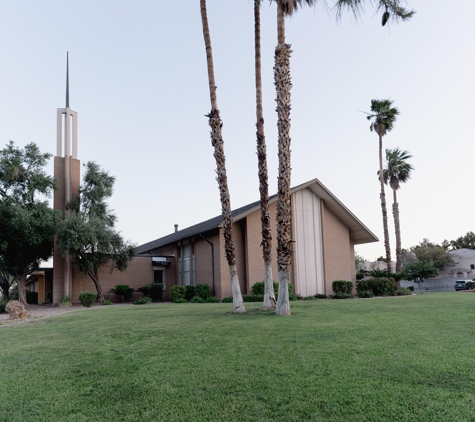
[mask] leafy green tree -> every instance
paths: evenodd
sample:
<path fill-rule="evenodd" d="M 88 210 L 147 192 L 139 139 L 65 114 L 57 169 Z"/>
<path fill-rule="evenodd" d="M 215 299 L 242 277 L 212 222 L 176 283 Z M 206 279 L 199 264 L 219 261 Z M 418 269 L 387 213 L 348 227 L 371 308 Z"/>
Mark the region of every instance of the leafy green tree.
<path fill-rule="evenodd" d="M 383 177 L 385 185 L 389 184 L 393 191 L 393 215 L 395 228 L 396 244 L 396 272 L 400 272 L 402 268 L 402 256 L 401 237 L 399 213 L 399 208 L 397 200 L 397 191 L 400 187 L 400 183 L 405 183 L 410 178 L 412 169 L 415 169 L 406 161 L 413 157 L 406 151 L 402 151 L 396 148 L 394 150 L 386 149 L 386 165 L 383 171 Z M 378 176 L 380 176 L 380 172 L 378 170 Z"/>
<path fill-rule="evenodd" d="M 104 171 L 95 162 L 89 162 L 85 164 L 86 172 L 79 193 L 79 198 L 70 202 L 67 206 L 69 213 L 59 227 L 57 236 L 59 249 L 64 257 L 73 256 L 74 263 L 78 270 L 92 279 L 101 302 L 105 301 L 99 278 L 99 268 L 110 264 L 111 269 L 117 269 L 122 272 L 126 270 L 128 264 L 135 254 L 135 245 L 124 240 L 119 232 L 114 229 L 116 217 L 109 208 L 107 200 L 112 195 L 115 178 Z"/>
<path fill-rule="evenodd" d="M 51 209 L 46 200 L 55 187 L 54 179 L 46 174 L 45 169 L 51 154 L 41 153 L 37 145 L 33 143 L 26 145 L 23 149 L 16 147 L 11 140 L 4 149 L 0 150 L 0 273 L 4 276 L 2 284 L 6 286 L 13 278 L 18 286 L 19 300 L 26 304 L 25 284 L 28 274 L 37 269 L 42 261 L 48 260 L 52 256 L 54 235 L 60 219 L 60 213 Z"/>
<path fill-rule="evenodd" d="M 475 233 L 471 231 L 469 231 L 463 236 L 461 236 L 456 239 L 449 242 L 446 240 L 443 241 L 442 246 L 448 249 L 454 250 L 459 249 L 466 248 L 471 249 L 475 249 Z"/>
<path fill-rule="evenodd" d="M 384 185 L 383 168 L 382 141 L 383 136 L 384 136 L 393 129 L 396 118 L 399 113 L 398 109 L 393 106 L 393 101 L 388 99 L 382 100 L 373 99 L 371 102 L 371 113 L 368 113 L 367 119 L 371 121 L 370 130 L 377 132 L 379 139 L 379 176 L 381 189 L 380 196 L 383 221 L 384 239 L 386 255 L 386 260 L 389 273 L 391 270 L 391 256 L 387 212 L 385 193 Z"/>
<path fill-rule="evenodd" d="M 438 273 L 438 270 L 432 262 L 427 262 L 417 261 L 408 264 L 404 270 L 404 278 L 408 280 L 412 280 L 418 283 L 420 289 L 420 283 L 429 278 L 435 277 Z"/>
<path fill-rule="evenodd" d="M 453 266 L 453 259 L 451 255 L 440 245 L 431 242 L 426 238 L 418 245 L 410 248 L 416 257 L 417 261 L 424 263 L 431 263 L 438 269 L 442 269 L 449 266 Z"/>

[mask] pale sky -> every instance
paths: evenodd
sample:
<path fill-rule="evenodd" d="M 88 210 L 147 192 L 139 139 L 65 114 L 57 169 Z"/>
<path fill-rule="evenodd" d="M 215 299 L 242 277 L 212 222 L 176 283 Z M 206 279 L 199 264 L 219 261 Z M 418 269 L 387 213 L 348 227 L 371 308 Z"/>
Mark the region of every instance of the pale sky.
<path fill-rule="evenodd" d="M 117 179 L 114 193 L 110 202 L 118 217 L 118 227 L 125 237 L 139 244 L 170 234 L 177 223 L 181 229 L 221 214 L 207 117 L 210 108 L 205 53 L 198 0 L 171 1 L 143 0 L 4 0 L 0 2 L 0 147 L 12 139 L 19 147 L 35 141 L 43 152 L 56 153 L 56 109 L 65 107 L 65 72 L 66 50 L 70 55 L 70 107 L 79 113 L 79 159 L 84 163 L 93 159 Z M 475 229 L 472 216 L 475 208 L 471 157 L 475 157 L 475 127 L 473 121 L 475 82 L 475 0 L 460 0 L 450 9 L 447 2 L 409 0 L 409 6 L 418 12 L 410 22 L 381 27 L 381 15 L 370 6 L 357 22 L 349 14 L 337 23 L 329 10 L 321 6 L 301 10 L 287 22 L 287 42 L 292 45 L 292 187 L 318 177 L 370 230 L 383 240 L 378 178 L 378 139 L 362 112 L 369 111 L 371 98 L 391 98 L 401 113 L 392 132 L 384 138 L 384 147 L 408 150 L 413 156 L 414 176 L 399 191 L 403 248 L 413 246 L 426 237 L 435 242 L 448 241 Z M 253 5 L 252 0 L 208 0 L 208 13 L 213 49 L 232 207 L 236 208 L 258 200 L 255 118 Z M 276 5 L 264 1 L 262 9 L 263 91 L 271 195 L 277 188 L 277 137 L 272 66 L 276 35 Z M 356 251 L 370 261 L 384 254 L 383 242 L 357 246 Z M 391 212 L 392 194 L 387 191 L 393 257 L 395 243 Z"/>

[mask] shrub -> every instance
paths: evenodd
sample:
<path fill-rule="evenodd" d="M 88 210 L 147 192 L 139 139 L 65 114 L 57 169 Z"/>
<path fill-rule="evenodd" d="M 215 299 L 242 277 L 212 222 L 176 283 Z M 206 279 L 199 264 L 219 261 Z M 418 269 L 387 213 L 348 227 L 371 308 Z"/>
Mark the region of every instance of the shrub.
<path fill-rule="evenodd" d="M 173 302 L 178 303 L 183 303 L 181 302 L 177 302 L 178 299 L 183 299 L 185 300 L 186 289 L 184 286 L 176 285 L 175 285 L 170 288 L 170 295 Z"/>
<path fill-rule="evenodd" d="M 332 287 L 333 291 L 335 294 L 342 293 L 351 294 L 353 287 L 353 283 L 350 281 L 341 280 L 337 280 L 332 282 Z"/>
<path fill-rule="evenodd" d="M 85 292 L 80 292 L 79 296 L 79 300 L 83 306 L 87 307 L 91 307 L 94 302 L 96 301 L 98 296 L 97 293 L 89 291 L 83 291 Z"/>
<path fill-rule="evenodd" d="M 362 298 L 373 298 L 374 296 L 372 291 L 370 290 L 362 290 L 357 292 L 357 297 Z"/>
<path fill-rule="evenodd" d="M 27 290 L 25 291 L 26 295 L 26 300 L 28 304 L 38 304 L 38 294 L 39 293 Z"/>
<path fill-rule="evenodd" d="M 318 299 L 327 299 L 327 296 L 324 294 L 315 294 L 315 298 Z"/>
<path fill-rule="evenodd" d="M 357 291 L 371 290 L 374 296 L 385 296 L 394 294 L 394 283 L 387 278 L 373 278 L 366 280 L 362 280 L 357 283 Z"/>
<path fill-rule="evenodd" d="M 290 293 L 289 294 L 289 301 L 296 301 L 298 300 L 298 296 L 296 294 Z"/>
<path fill-rule="evenodd" d="M 414 286 L 411 286 L 407 287 L 412 293 L 414 290 Z"/>
<path fill-rule="evenodd" d="M 134 302 L 132 303 L 135 305 L 142 305 L 152 303 L 152 299 L 150 297 L 144 296 L 138 299 Z"/>
<path fill-rule="evenodd" d="M 396 289 L 394 293 L 399 296 L 402 295 L 411 295 L 411 291 L 407 288 L 400 287 L 400 288 Z"/>
<path fill-rule="evenodd" d="M 231 296 L 229 297 L 225 297 L 222 299 L 222 303 L 232 303 L 233 301 L 233 297 Z"/>
<path fill-rule="evenodd" d="M 186 299 L 182 298 L 178 298 L 172 302 L 177 303 L 188 303 L 188 301 Z"/>
<path fill-rule="evenodd" d="M 306 301 L 309 300 L 317 300 L 316 296 L 306 296 L 305 298 L 304 296 L 302 300 Z"/>
<path fill-rule="evenodd" d="M 333 299 L 353 299 L 353 295 L 350 293 L 337 293 L 335 294 L 330 296 L 332 300 Z"/>
<path fill-rule="evenodd" d="M 203 298 L 199 296 L 194 296 L 191 300 L 190 302 L 193 303 L 206 303 L 206 299 Z"/>
<path fill-rule="evenodd" d="M 260 295 L 264 296 L 265 289 L 265 285 L 263 280 L 262 282 L 258 282 L 254 284 L 251 288 L 252 295 Z M 278 283 L 274 281 L 273 283 L 274 293 L 274 294 L 277 299 L 278 293 L 278 289 L 279 285 Z M 293 285 L 289 283 L 288 286 L 289 294 L 293 294 Z"/>
<path fill-rule="evenodd" d="M 154 283 L 142 287 L 136 290 L 136 291 L 141 293 L 145 296 L 143 297 L 148 297 L 152 299 L 152 301 L 157 302 L 162 300 L 164 285 L 163 283 Z"/>
<path fill-rule="evenodd" d="M 51 290 L 46 293 L 46 303 L 52 303 L 53 299 L 53 291 Z"/>
<path fill-rule="evenodd" d="M 242 295 L 243 302 L 263 302 L 264 296 L 262 295 Z M 232 299 L 231 297 L 231 301 L 232 303 Z"/>
<path fill-rule="evenodd" d="M 207 284 L 197 284 L 195 287 L 195 296 L 202 297 L 200 298 L 207 299 L 209 296 L 210 298 L 210 286 Z"/>
<path fill-rule="evenodd" d="M 124 284 L 119 284 L 115 286 L 115 288 L 110 289 L 110 292 L 120 297 L 122 303 L 123 302 L 127 302 L 132 299 L 135 290 L 128 285 Z"/>
<path fill-rule="evenodd" d="M 104 305 L 112 305 L 112 302 L 110 300 L 106 300 L 101 304 Z"/>
<path fill-rule="evenodd" d="M 72 305 L 72 300 L 70 296 L 66 296 L 59 302 L 59 306 L 62 307 L 71 307 Z"/>
<path fill-rule="evenodd" d="M 185 286 L 185 299 L 189 301 L 196 295 L 195 292 L 195 287 L 193 286 Z"/>
<path fill-rule="evenodd" d="M 206 299 L 207 304 L 208 303 L 219 303 L 219 298 L 218 300 L 215 296 L 211 296 Z"/>
<path fill-rule="evenodd" d="M 299 294 L 295 295 L 297 296 L 297 300 L 303 300 L 303 296 Z"/>
<path fill-rule="evenodd" d="M 9 301 L 5 298 L 1 298 L 3 299 L 0 299 L 0 314 L 4 313 L 5 311 L 6 306 L 8 302 Z"/>

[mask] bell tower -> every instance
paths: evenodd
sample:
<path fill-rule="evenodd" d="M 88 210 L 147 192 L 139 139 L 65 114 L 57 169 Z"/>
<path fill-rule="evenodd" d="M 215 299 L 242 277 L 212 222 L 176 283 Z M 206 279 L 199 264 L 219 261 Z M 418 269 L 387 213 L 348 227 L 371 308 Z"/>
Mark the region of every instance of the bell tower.
<path fill-rule="evenodd" d="M 57 108 L 57 150 L 54 159 L 54 176 L 56 180 L 57 189 L 54 193 L 54 209 L 63 211 L 63 218 L 66 213 L 65 206 L 69 201 L 79 196 L 80 176 L 80 162 L 77 158 L 77 112 L 70 109 L 69 102 L 69 55 L 67 52 L 66 81 L 66 108 Z M 55 239 L 53 261 L 54 266 L 53 277 L 53 303 L 58 303 L 66 296 L 72 296 L 72 265 L 70 257 L 64 258 L 61 255 Z"/>

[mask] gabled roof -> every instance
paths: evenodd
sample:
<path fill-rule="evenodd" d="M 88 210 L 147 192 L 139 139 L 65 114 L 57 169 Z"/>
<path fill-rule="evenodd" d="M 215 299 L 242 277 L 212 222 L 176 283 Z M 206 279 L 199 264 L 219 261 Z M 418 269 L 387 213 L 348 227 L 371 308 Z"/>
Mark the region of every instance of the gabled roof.
<path fill-rule="evenodd" d="M 375 242 L 380 240 L 353 214 L 317 179 L 312 180 L 291 189 L 292 193 L 308 188 L 324 201 L 326 207 L 349 228 L 351 238 L 355 244 L 359 244 Z M 215 229 L 219 228 L 222 222 L 222 216 L 220 215 L 213 218 L 158 239 L 144 244 L 137 247 L 137 254 L 143 254 L 154 249 Z M 257 201 L 232 211 L 233 220 L 238 221 L 244 218 L 248 215 L 260 209 L 260 201 Z M 268 198 L 270 203 L 277 201 L 277 195 L 273 195 Z"/>

